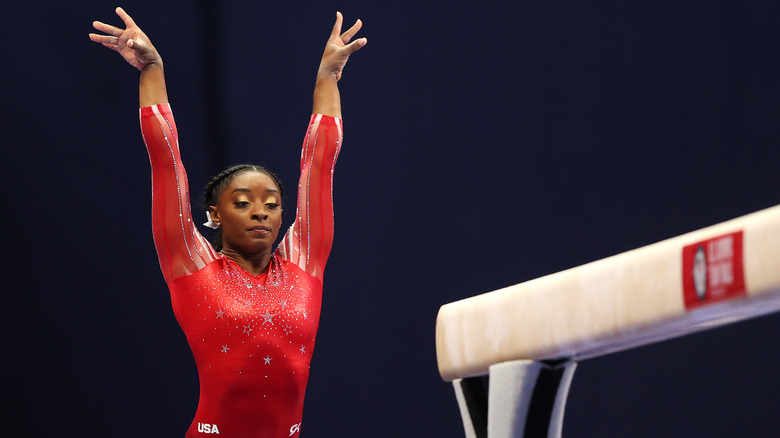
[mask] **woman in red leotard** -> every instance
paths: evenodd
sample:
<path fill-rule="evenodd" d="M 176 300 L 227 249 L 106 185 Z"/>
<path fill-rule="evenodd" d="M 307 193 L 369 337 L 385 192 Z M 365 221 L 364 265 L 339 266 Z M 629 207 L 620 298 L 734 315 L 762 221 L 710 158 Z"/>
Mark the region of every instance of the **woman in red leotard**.
<path fill-rule="evenodd" d="M 187 176 L 180 159 L 177 131 L 166 92 L 162 59 L 148 38 L 123 9 L 115 10 L 125 25 L 124 29 L 98 22 L 92 24 L 105 35 L 90 34 L 90 39 L 118 52 L 129 63 L 141 71 L 139 92 L 141 128 L 152 166 L 153 203 L 153 235 L 163 275 L 170 290 L 174 313 L 188 340 L 197 365 L 200 382 L 200 397 L 197 411 L 186 437 L 198 437 L 212 434 L 227 437 L 286 437 L 299 436 L 305 388 L 319 319 L 324 268 L 332 243 L 333 230 L 332 189 L 334 165 L 341 146 L 342 130 L 340 99 L 337 83 L 350 55 L 367 43 L 365 37 L 349 42 L 361 27 L 360 19 L 348 31 L 341 33 L 342 16 L 339 12 L 323 54 L 314 89 L 313 112 L 303 142 L 296 217 L 276 249 L 272 249 L 281 227 L 282 187 L 274 175 L 260 166 L 237 165 L 217 175 L 206 188 L 208 225 L 220 229 L 213 247 L 196 229 L 190 209 Z"/>

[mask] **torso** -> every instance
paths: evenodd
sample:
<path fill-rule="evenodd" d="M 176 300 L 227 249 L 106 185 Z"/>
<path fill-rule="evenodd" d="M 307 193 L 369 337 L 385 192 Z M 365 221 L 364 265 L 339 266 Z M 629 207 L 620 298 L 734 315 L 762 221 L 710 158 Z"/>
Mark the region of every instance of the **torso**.
<path fill-rule="evenodd" d="M 192 275 L 179 278 L 170 285 L 174 312 L 188 340 L 197 364 L 201 385 L 200 401 L 195 419 L 186 436 L 204 436 L 216 428 L 222 436 L 233 436 L 228 429 L 239 418 L 242 425 L 239 437 L 247 430 L 256 431 L 256 437 L 295 436 L 300 426 L 303 400 L 319 318 L 322 283 L 293 264 L 282 260 L 275 255 L 266 271 L 257 277 L 248 273 L 231 260 L 221 257 Z M 247 427 L 246 418 L 256 418 L 258 424 Z M 268 425 L 268 415 L 277 420 Z M 224 402 L 230 400 L 229 409 Z"/>

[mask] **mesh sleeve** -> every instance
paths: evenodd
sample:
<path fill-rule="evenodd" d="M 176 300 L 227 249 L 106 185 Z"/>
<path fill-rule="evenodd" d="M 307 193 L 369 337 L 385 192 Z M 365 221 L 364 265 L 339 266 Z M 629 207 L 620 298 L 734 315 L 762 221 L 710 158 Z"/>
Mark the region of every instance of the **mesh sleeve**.
<path fill-rule="evenodd" d="M 342 120 L 328 116 L 316 114 L 311 117 L 308 130 L 303 142 L 301 157 L 301 172 L 298 187 L 298 197 L 295 221 L 285 235 L 277 249 L 281 257 L 292 262 L 311 275 L 322 280 L 324 267 L 332 246 L 334 225 L 332 195 L 334 167 L 340 150 L 343 135 Z"/>
<path fill-rule="evenodd" d="M 142 133 L 150 159 L 152 174 L 152 222 L 154 241 L 163 275 L 168 283 L 183 275 L 191 274 L 216 259 L 216 253 L 208 241 L 198 232 L 192 219 L 189 197 L 188 182 L 186 172 L 181 162 L 176 126 L 169 103 L 140 108 L 140 120 Z"/>

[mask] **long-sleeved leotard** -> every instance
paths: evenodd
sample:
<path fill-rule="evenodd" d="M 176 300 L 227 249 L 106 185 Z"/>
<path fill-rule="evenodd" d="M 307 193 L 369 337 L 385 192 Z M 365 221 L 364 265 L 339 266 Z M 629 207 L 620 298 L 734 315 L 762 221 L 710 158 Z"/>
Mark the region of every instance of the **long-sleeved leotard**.
<path fill-rule="evenodd" d="M 331 248 L 333 231 L 332 186 L 334 167 L 341 144 L 342 121 L 329 116 L 313 115 L 303 143 L 296 218 L 274 253 L 268 269 L 261 275 L 251 275 L 231 260 L 216 252 L 194 225 L 190 209 L 187 176 L 180 159 L 176 126 L 168 103 L 140 109 L 142 131 L 152 165 L 153 209 L 153 234 L 162 272 L 169 287 L 174 313 L 187 338 L 197 365 L 200 382 L 200 399 L 195 417 L 186 437 L 216 436 L 244 438 L 299 436 L 304 396 L 321 308 L 323 270 Z"/>

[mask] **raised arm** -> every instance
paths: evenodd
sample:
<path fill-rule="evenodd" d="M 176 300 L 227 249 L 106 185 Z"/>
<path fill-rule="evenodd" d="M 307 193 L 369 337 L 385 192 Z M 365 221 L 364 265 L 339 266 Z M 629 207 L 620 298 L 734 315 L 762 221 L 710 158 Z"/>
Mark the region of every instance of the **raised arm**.
<path fill-rule="evenodd" d="M 295 221 L 283 239 L 278 249 L 284 258 L 293 262 L 313 276 L 322 279 L 324 268 L 332 246 L 333 234 L 333 214 L 332 193 L 334 168 L 340 149 L 343 135 L 340 99 L 337 83 L 341 78 L 343 70 L 350 55 L 366 44 L 367 40 L 363 38 L 348 43 L 363 25 L 359 19 L 347 32 L 341 33 L 342 15 L 337 12 L 337 18 L 325 48 L 317 75 L 313 99 L 313 112 L 303 144 L 301 158 L 301 173 L 298 186 L 298 201 Z"/>
<path fill-rule="evenodd" d="M 116 12 L 125 24 L 125 30 L 95 20 L 92 26 L 108 35 L 90 34 L 90 39 L 119 53 L 128 63 L 141 71 L 139 87 L 140 119 L 143 137 L 149 154 L 152 171 L 152 217 L 154 238 L 162 272 L 168 283 L 181 276 L 194 272 L 217 257 L 210 244 L 198 232 L 192 220 L 190 207 L 187 174 L 181 162 L 176 125 L 168 101 L 161 57 L 149 39 L 122 8 L 117 8 Z"/>
<path fill-rule="evenodd" d="M 362 21 L 358 19 L 352 27 L 342 34 L 341 32 L 343 17 L 341 13 L 337 12 L 336 20 L 329 38 L 326 44 L 318 71 L 316 81 L 313 99 L 313 114 L 321 114 L 338 118 L 342 118 L 340 96 L 337 83 L 342 77 L 343 70 L 351 54 L 367 44 L 367 38 L 361 38 L 349 43 L 354 36 L 362 27 Z"/>

